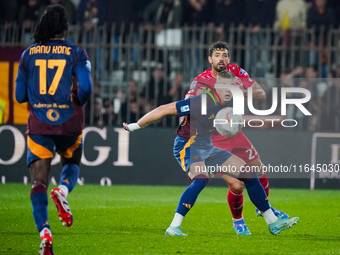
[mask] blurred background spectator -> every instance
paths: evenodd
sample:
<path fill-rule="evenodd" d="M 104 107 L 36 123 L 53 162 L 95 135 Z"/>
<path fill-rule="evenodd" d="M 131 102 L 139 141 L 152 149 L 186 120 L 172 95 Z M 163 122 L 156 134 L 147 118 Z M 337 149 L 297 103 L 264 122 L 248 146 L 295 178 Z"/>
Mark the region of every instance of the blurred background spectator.
<path fill-rule="evenodd" d="M 141 105 L 139 91 L 139 87 L 137 81 L 133 80 L 128 81 L 128 86 L 126 95 L 122 97 L 121 111 L 122 121 L 124 122 L 131 123 L 135 122 L 144 114 L 143 109 L 143 105 Z"/>
<path fill-rule="evenodd" d="M 216 31 L 219 35 L 220 34 L 225 30 L 223 29 L 228 29 L 231 25 L 232 24 L 236 27 L 237 27 L 242 24 L 244 24 L 244 17 L 245 19 L 244 10 L 244 1 L 242 0 L 216 0 L 216 5 L 214 6 L 213 13 L 213 22 L 217 27 Z"/>
<path fill-rule="evenodd" d="M 0 24 L 5 24 L 8 26 L 12 26 L 13 24 L 16 20 L 17 15 L 17 11 L 19 7 L 18 1 L 16 0 L 12 0 L 10 1 L 0 1 Z"/>
<path fill-rule="evenodd" d="M 143 94 L 150 107 L 153 108 L 166 103 L 169 103 L 170 101 L 168 94 L 168 93 L 170 89 L 170 85 L 168 81 L 168 77 L 165 77 L 165 73 L 162 67 L 156 67 L 153 71 L 148 83 L 145 89 L 144 88 Z"/>
<path fill-rule="evenodd" d="M 49 4 L 60 4 L 64 6 L 67 12 L 68 16 L 69 23 L 73 25 L 74 24 L 76 24 L 76 8 L 72 1 L 70 0 L 49 0 Z"/>
<path fill-rule="evenodd" d="M 20 7 L 20 9 L 18 15 L 18 21 L 20 25 L 21 23 L 25 31 L 24 38 L 24 42 L 29 42 L 31 37 L 31 32 L 38 19 L 39 19 L 43 12 L 45 7 L 41 2 L 40 0 L 28 0 L 28 2 Z"/>
<path fill-rule="evenodd" d="M 327 33 L 328 29 L 335 24 L 335 14 L 333 8 L 327 6 L 327 0 L 315 0 L 314 5 L 309 9 L 307 17 L 307 27 L 310 29 L 314 29 L 317 34 L 317 38 L 323 26 L 324 31 L 323 38 L 326 32 Z"/>
<path fill-rule="evenodd" d="M 182 2 L 183 14 L 183 23 L 184 25 L 193 26 L 202 26 L 203 24 L 207 24 L 211 21 L 212 11 L 213 5 L 214 7 L 215 0 L 183 0 Z"/>
<path fill-rule="evenodd" d="M 183 90 L 185 90 L 183 82 L 183 78 L 182 74 L 178 73 L 176 73 L 172 81 L 171 87 L 168 93 L 169 99 L 169 101 L 178 101 L 184 99 L 186 91 Z"/>
<path fill-rule="evenodd" d="M 106 16 L 106 7 L 103 1 L 101 0 L 81 0 L 78 7 L 77 12 L 77 23 L 83 25 L 86 32 L 91 31 L 93 30 L 95 26 L 104 24 Z"/>
<path fill-rule="evenodd" d="M 272 41 L 272 37 L 268 30 L 260 30 L 267 28 L 272 28 L 275 20 L 275 16 L 276 0 L 245 0 L 245 25 L 251 29 L 250 40 L 250 45 L 254 46 L 259 45 L 264 45 L 266 42 L 266 40 Z M 255 56 L 256 52 L 252 50 L 253 51 L 247 51 L 248 56 L 247 60 L 250 62 L 248 64 L 251 68 L 246 71 L 253 77 L 265 77 L 271 67 L 269 51 L 265 50 L 261 50 L 258 54 L 260 55 L 260 61 L 256 61 L 256 57 Z"/>
<path fill-rule="evenodd" d="M 107 17 L 106 22 L 108 26 L 108 38 L 113 37 L 113 41 L 115 45 L 124 44 L 136 44 L 138 41 L 138 25 L 142 20 L 143 10 L 150 1 L 140 0 L 141 1 L 129 0 L 123 1 L 107 1 L 107 10 L 110 10 L 110 13 Z M 131 56 L 131 59 L 127 59 L 127 51 L 121 51 L 120 53 L 118 47 L 115 47 L 113 51 L 113 56 L 112 56 L 114 63 L 113 63 L 116 68 L 120 68 L 122 66 L 126 66 L 130 60 L 136 63 L 138 56 L 138 52 L 136 47 L 133 48 Z M 128 36 L 131 32 L 133 36 Z M 113 61 L 110 57 L 108 61 Z"/>
<path fill-rule="evenodd" d="M 329 29 L 335 25 L 335 16 L 334 12 L 332 8 L 326 5 L 328 1 L 324 0 L 315 0 L 313 6 L 309 9 L 307 17 L 307 26 L 313 36 L 310 37 L 310 46 L 312 50 L 315 47 L 319 47 L 319 46 L 323 48 L 327 43 L 327 39 L 326 35 Z M 330 57 L 326 49 L 322 51 L 321 55 L 315 51 L 311 50 L 309 56 L 309 65 L 317 65 L 319 61 L 319 56 L 320 58 L 323 70 L 322 71 L 322 77 L 326 77 L 328 72 L 327 67 L 327 58 Z"/>
<path fill-rule="evenodd" d="M 280 30 L 285 31 L 288 29 L 296 29 L 301 30 L 305 28 L 306 26 L 307 9 L 306 2 L 302 0 L 279 0 L 276 7 L 276 15 L 274 27 L 277 28 L 282 29 Z"/>
<path fill-rule="evenodd" d="M 331 79 L 331 83 L 327 90 L 325 91 L 324 95 L 321 100 L 322 104 L 322 113 L 320 122 L 321 122 L 320 130 L 333 131 L 337 129 L 335 128 L 340 126 L 340 66 L 335 68 L 332 74 L 334 79 Z"/>
<path fill-rule="evenodd" d="M 162 32 L 160 31 L 166 27 L 171 28 L 179 27 L 182 23 L 182 8 L 181 4 L 179 0 L 154 0 L 149 4 L 145 7 L 143 18 L 144 16 L 144 21 L 147 26 L 156 25 L 157 27 L 157 33 Z"/>

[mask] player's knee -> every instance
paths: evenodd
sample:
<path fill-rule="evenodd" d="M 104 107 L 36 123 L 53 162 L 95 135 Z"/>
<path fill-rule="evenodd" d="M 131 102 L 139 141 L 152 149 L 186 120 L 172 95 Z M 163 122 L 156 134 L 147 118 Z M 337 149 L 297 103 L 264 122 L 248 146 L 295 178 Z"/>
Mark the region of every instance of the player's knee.
<path fill-rule="evenodd" d="M 236 193 L 239 193 L 243 192 L 244 187 L 244 183 L 242 181 L 237 180 L 235 181 L 231 182 L 233 183 L 229 183 L 229 186 L 232 191 Z"/>

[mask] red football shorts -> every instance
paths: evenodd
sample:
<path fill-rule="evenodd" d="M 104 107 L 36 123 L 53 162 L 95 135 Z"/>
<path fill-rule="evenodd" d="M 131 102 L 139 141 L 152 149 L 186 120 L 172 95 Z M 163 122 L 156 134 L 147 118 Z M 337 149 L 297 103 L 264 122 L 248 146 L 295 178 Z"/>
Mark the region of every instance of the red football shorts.
<path fill-rule="evenodd" d="M 247 138 L 242 131 L 236 135 L 230 138 L 226 139 L 220 139 L 224 136 L 218 135 L 219 136 L 213 135 L 212 139 L 214 146 L 215 146 L 222 149 L 232 153 L 240 158 L 247 163 L 251 162 L 257 159 L 259 155 L 255 148 L 252 144 Z"/>

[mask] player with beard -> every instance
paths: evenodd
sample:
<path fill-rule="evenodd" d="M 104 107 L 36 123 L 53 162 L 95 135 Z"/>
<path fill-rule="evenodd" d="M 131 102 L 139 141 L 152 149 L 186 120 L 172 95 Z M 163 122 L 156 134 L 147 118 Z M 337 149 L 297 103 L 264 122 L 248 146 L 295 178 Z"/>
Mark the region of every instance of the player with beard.
<path fill-rule="evenodd" d="M 218 41 L 211 44 L 209 48 L 209 55 L 208 60 L 211 65 L 211 68 L 198 75 L 191 84 L 190 89 L 186 95 L 186 98 L 198 95 L 210 87 L 214 87 L 217 75 L 222 71 L 225 70 L 232 72 L 236 77 L 236 84 L 243 92 L 246 98 L 247 94 L 247 89 L 251 87 L 253 99 L 265 99 L 266 95 L 264 91 L 258 83 L 250 77 L 245 70 L 234 64 L 230 64 L 229 46 L 226 42 Z M 217 131 L 213 134 L 212 139 L 214 146 L 230 152 L 237 156 L 247 163 L 248 166 L 254 166 L 261 171 L 263 164 L 256 149 L 247 138 L 242 131 L 233 137 L 227 137 L 220 135 Z M 237 234 L 246 235 L 251 235 L 251 233 L 246 225 L 242 215 L 243 207 L 243 193 L 244 183 L 237 179 L 225 175 L 221 177 L 227 182 L 229 189 L 227 198 L 233 219 L 233 227 Z M 259 176 L 260 182 L 268 197 L 269 191 L 269 181 L 268 183 L 267 173 L 259 171 Z M 275 215 L 280 218 L 290 218 L 287 214 L 281 211 L 272 208 Z M 256 208 L 256 214 L 261 217 L 261 212 Z M 190 126 L 190 120 L 188 119 L 186 124 L 188 129 Z"/>

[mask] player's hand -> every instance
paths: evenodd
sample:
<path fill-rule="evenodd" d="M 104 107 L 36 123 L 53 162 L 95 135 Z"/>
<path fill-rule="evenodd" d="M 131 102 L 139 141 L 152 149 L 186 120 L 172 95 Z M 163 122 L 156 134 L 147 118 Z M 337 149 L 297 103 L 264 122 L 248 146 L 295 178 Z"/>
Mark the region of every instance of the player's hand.
<path fill-rule="evenodd" d="M 124 122 L 123 125 L 124 129 L 131 133 L 137 130 L 141 129 L 141 126 L 138 125 L 138 123 L 132 123 L 128 124 Z"/>
<path fill-rule="evenodd" d="M 127 122 L 126 124 L 124 121 L 123 125 L 124 129 L 129 132 L 130 132 Z"/>

